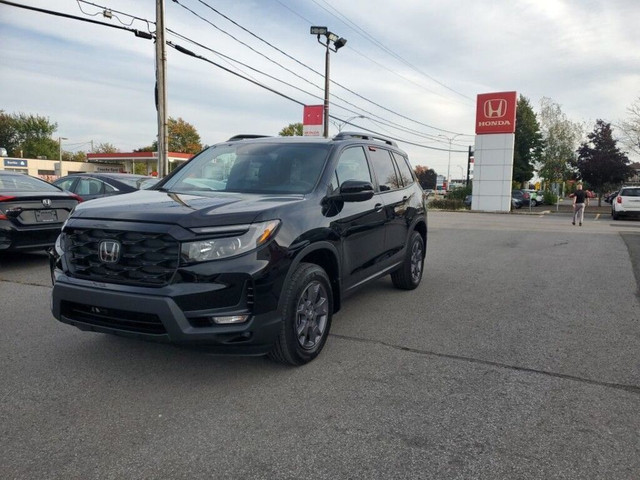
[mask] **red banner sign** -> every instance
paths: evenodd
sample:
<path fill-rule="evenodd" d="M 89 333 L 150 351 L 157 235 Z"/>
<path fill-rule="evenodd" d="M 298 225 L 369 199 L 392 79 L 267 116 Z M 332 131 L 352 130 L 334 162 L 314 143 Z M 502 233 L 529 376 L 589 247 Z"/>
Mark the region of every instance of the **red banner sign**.
<path fill-rule="evenodd" d="M 483 94 L 477 95 L 476 128 L 476 134 L 515 133 L 516 115 L 517 92 L 502 92 Z"/>
<path fill-rule="evenodd" d="M 323 121 L 324 105 L 305 105 L 303 112 L 303 136 L 322 136 L 323 132 Z"/>

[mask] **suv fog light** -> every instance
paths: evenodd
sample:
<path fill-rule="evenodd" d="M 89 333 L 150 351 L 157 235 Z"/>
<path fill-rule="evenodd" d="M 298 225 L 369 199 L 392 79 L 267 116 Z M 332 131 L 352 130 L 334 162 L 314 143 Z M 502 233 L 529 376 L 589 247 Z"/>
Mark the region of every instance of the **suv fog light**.
<path fill-rule="evenodd" d="M 249 315 L 233 315 L 231 316 L 221 316 L 211 317 L 211 321 L 217 324 L 231 324 L 242 323 L 248 320 Z"/>

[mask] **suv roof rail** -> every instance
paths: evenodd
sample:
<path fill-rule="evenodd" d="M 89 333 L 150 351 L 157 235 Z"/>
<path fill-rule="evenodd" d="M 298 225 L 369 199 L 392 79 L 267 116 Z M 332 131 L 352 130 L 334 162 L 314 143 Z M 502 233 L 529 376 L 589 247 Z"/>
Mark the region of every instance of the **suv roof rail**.
<path fill-rule="evenodd" d="M 357 138 L 367 140 L 379 141 L 391 146 L 397 147 L 397 143 L 392 140 L 387 138 L 374 135 L 356 132 L 339 132 L 334 138 L 334 140 L 340 140 L 353 138 Z"/>
<path fill-rule="evenodd" d="M 239 134 L 233 136 L 226 141 L 234 141 L 238 140 L 249 139 L 260 138 L 269 137 L 269 135 L 251 134 Z"/>

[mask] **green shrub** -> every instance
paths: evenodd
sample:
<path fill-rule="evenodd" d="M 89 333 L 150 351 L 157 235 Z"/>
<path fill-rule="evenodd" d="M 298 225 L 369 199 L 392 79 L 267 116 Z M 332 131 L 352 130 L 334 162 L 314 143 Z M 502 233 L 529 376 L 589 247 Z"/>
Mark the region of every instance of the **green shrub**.
<path fill-rule="evenodd" d="M 463 200 L 446 198 L 444 199 L 434 199 L 429 202 L 429 207 L 436 209 L 449 210 L 459 210 L 468 208 L 464 205 Z"/>
<path fill-rule="evenodd" d="M 451 190 L 447 193 L 447 199 L 460 200 L 462 201 L 468 195 L 472 194 L 472 186 L 462 187 L 455 188 Z"/>
<path fill-rule="evenodd" d="M 556 204 L 558 199 L 557 195 L 552 192 L 548 191 L 545 191 L 543 195 L 544 201 L 544 203 L 548 205 L 552 205 Z"/>

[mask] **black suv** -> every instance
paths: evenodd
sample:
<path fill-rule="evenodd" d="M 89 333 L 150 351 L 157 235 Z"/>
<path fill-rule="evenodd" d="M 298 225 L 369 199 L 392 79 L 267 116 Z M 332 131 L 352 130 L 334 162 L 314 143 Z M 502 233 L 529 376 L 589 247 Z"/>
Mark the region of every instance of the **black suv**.
<path fill-rule="evenodd" d="M 300 137 L 237 138 L 209 147 L 150 189 L 79 204 L 66 223 L 51 255 L 53 279 L 52 313 L 60 321 L 87 330 L 205 348 L 216 353 L 267 354 L 281 362 L 300 366 L 316 357 L 326 342 L 333 314 L 339 310 L 344 297 L 362 285 L 388 274 L 397 288 L 414 290 L 421 281 L 426 250 L 427 226 L 425 197 L 406 156 L 393 141 L 356 133 L 342 133 L 332 139 Z"/>

